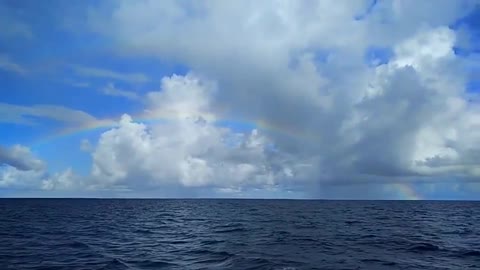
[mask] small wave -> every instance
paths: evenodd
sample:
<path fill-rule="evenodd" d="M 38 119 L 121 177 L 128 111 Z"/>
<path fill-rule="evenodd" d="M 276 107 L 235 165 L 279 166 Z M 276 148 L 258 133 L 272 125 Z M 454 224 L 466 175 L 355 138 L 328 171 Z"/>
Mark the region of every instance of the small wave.
<path fill-rule="evenodd" d="M 391 219 L 391 218 L 390 216 L 386 216 L 382 215 L 383 216 L 377 216 L 373 218 L 374 220 L 387 221 Z"/>
<path fill-rule="evenodd" d="M 473 233 L 473 230 L 469 229 L 457 229 L 459 230 L 455 230 L 443 232 L 443 234 L 452 235 L 468 235 Z"/>
<path fill-rule="evenodd" d="M 82 242 L 78 241 L 74 241 L 70 243 L 69 242 L 68 246 L 73 248 L 77 248 L 88 249 L 91 248 L 86 244 Z"/>
<path fill-rule="evenodd" d="M 436 251 L 441 250 L 439 249 L 441 248 L 436 245 L 429 243 L 418 243 L 412 246 L 408 249 L 410 251 L 419 252 Z"/>
<path fill-rule="evenodd" d="M 306 237 L 299 237 L 297 238 L 293 238 L 292 241 L 308 242 L 319 242 L 315 239 Z"/>
<path fill-rule="evenodd" d="M 155 218 L 160 219 L 173 218 L 177 217 L 177 215 L 173 213 L 162 213 L 158 214 Z"/>
<path fill-rule="evenodd" d="M 384 261 L 377 259 L 362 259 L 361 262 L 370 263 L 381 263 Z"/>
<path fill-rule="evenodd" d="M 225 266 L 225 264 L 230 264 L 235 255 L 224 251 L 220 252 L 216 252 L 207 250 L 198 250 L 193 252 L 189 252 L 190 256 L 195 254 L 196 259 L 195 257 L 190 264 L 195 266 L 202 267 L 202 269 L 216 268 L 222 265 Z"/>
<path fill-rule="evenodd" d="M 225 251 L 218 251 L 220 252 L 204 249 L 199 249 L 197 250 L 192 251 L 188 252 L 191 254 L 202 255 L 215 256 L 219 256 L 230 257 L 235 255 L 230 253 L 229 253 Z"/>
<path fill-rule="evenodd" d="M 146 229 L 137 229 L 133 232 L 135 233 L 142 234 L 152 234 L 154 233 L 150 230 Z"/>
<path fill-rule="evenodd" d="M 127 270 L 131 268 L 126 264 L 118 259 L 113 259 L 110 261 L 105 265 L 102 267 L 98 269 L 100 270 Z"/>
<path fill-rule="evenodd" d="M 216 265 L 226 262 L 227 260 L 231 258 L 231 256 L 225 256 L 223 257 L 213 258 L 209 258 L 197 261 L 192 264 L 194 264 L 198 265 L 199 264 Z"/>
<path fill-rule="evenodd" d="M 276 269 L 274 268 L 273 268 L 275 264 L 271 261 L 263 258 L 248 258 L 241 256 L 235 256 L 224 263 L 224 269 L 246 269 L 250 270 L 263 269 Z"/>
<path fill-rule="evenodd" d="M 462 257 L 480 257 L 480 251 L 476 250 L 468 250 L 463 252 L 459 255 Z"/>
<path fill-rule="evenodd" d="M 162 241 L 162 243 L 176 245 L 187 244 L 191 242 L 192 241 L 186 240 L 165 240 L 167 241 Z"/>
<path fill-rule="evenodd" d="M 226 241 L 218 240 L 205 240 L 200 243 L 203 245 L 208 245 L 206 246 L 213 245 L 225 242 Z"/>
<path fill-rule="evenodd" d="M 273 264 L 272 262 L 266 259 L 260 258 L 253 258 L 255 259 L 250 259 L 249 264 L 251 264 L 251 267 L 247 269 L 257 269 L 269 267 Z"/>
<path fill-rule="evenodd" d="M 358 238 L 363 239 L 369 239 L 377 237 L 376 235 L 372 234 L 364 234 L 366 235 L 362 235 Z"/>
<path fill-rule="evenodd" d="M 361 262 L 366 263 L 374 263 L 381 264 L 387 266 L 391 266 L 396 265 L 396 263 L 391 261 L 386 261 L 378 259 L 362 259 Z"/>
<path fill-rule="evenodd" d="M 170 267 L 177 266 L 176 264 L 162 261 L 142 260 L 144 261 L 129 261 L 129 263 L 142 268 L 150 268 L 157 269 L 166 267 Z"/>
<path fill-rule="evenodd" d="M 233 228 L 231 229 L 216 230 L 213 232 L 218 233 L 228 233 L 239 232 L 243 232 L 248 231 L 244 228 Z"/>
<path fill-rule="evenodd" d="M 165 218 L 163 219 L 162 220 L 163 224 L 168 225 L 172 223 L 178 223 L 180 222 L 179 219 L 175 218 Z"/>
<path fill-rule="evenodd" d="M 312 229 L 316 228 L 316 226 L 312 224 L 297 224 L 293 227 L 296 229 Z"/>
<path fill-rule="evenodd" d="M 283 230 L 277 230 L 279 231 L 274 231 L 274 234 L 282 236 L 286 236 L 291 235 L 291 232 Z"/>
<path fill-rule="evenodd" d="M 232 223 L 223 224 L 214 226 L 213 229 L 232 228 L 233 227 L 243 227 L 244 225 L 244 224 L 236 222 L 230 222 Z"/>
<path fill-rule="evenodd" d="M 363 223 L 361 221 L 355 220 L 348 220 L 344 222 L 349 225 L 358 224 Z"/>

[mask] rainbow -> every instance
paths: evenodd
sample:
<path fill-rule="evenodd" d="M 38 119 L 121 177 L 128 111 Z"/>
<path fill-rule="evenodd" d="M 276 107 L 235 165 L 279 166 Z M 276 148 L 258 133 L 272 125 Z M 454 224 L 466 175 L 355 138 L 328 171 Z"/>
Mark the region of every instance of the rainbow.
<path fill-rule="evenodd" d="M 100 131 L 118 127 L 120 117 L 107 118 L 107 119 L 91 121 L 77 126 L 64 128 L 53 133 L 33 143 L 35 145 L 48 143 L 60 138 L 83 134 L 87 134 L 94 131 Z M 214 122 L 218 123 L 224 121 L 229 121 L 235 123 L 245 123 L 253 126 L 258 129 L 266 132 L 280 134 L 291 138 L 311 141 L 315 141 L 318 135 L 311 135 L 304 132 L 275 124 L 272 124 L 266 121 L 262 120 L 249 121 L 243 120 L 222 119 L 218 119 Z M 165 123 L 179 119 L 178 114 L 166 113 L 146 113 L 138 115 L 132 115 L 132 120 L 138 123 Z"/>
<path fill-rule="evenodd" d="M 406 183 L 396 183 L 392 185 L 393 189 L 400 195 L 400 199 L 405 200 L 421 200 L 423 199 L 421 195 L 410 185 Z"/>
<path fill-rule="evenodd" d="M 33 144 L 35 145 L 48 143 L 60 138 L 83 134 L 87 134 L 94 131 L 101 131 L 113 128 L 118 127 L 119 123 L 118 119 L 113 118 L 93 121 L 79 126 L 63 129 L 43 138 L 35 143 Z M 252 124 L 257 128 L 264 131 L 280 134 L 299 140 L 316 141 L 318 135 L 312 135 L 301 132 L 261 120 L 255 121 L 233 121 L 231 122 Z M 422 196 L 408 183 L 397 183 L 390 185 L 401 200 L 423 200 Z M 149 114 L 133 115 L 132 120 L 139 123 L 164 123 L 178 119 L 178 115 L 174 116 L 173 115 L 161 114 L 155 113 L 157 114 Z"/>

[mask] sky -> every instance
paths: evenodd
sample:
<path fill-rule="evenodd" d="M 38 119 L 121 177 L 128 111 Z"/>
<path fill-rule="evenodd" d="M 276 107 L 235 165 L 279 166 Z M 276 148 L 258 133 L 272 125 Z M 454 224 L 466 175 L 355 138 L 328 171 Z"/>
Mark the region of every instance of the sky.
<path fill-rule="evenodd" d="M 133 0 L 81 1 L 16 1 L 0 0 L 0 197 L 119 197 L 164 198 L 179 197 L 324 199 L 479 200 L 480 194 L 480 0 L 364 0 L 168 1 Z"/>

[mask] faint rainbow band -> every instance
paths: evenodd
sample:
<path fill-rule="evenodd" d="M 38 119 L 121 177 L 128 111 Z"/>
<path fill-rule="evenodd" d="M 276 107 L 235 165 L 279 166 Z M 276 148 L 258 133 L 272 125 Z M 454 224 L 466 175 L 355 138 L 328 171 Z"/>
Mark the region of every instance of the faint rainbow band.
<path fill-rule="evenodd" d="M 97 120 L 75 127 L 63 129 L 43 138 L 34 144 L 42 144 L 50 142 L 60 138 L 87 133 L 94 131 L 100 131 L 114 128 L 119 126 L 119 120 L 105 119 L 103 120 Z M 301 140 L 315 140 L 318 136 L 302 133 L 297 130 L 291 129 L 277 125 L 261 120 L 255 121 L 242 121 L 250 124 L 254 124 L 255 127 L 261 130 L 278 133 Z M 422 197 L 410 183 L 395 183 L 390 185 L 398 194 L 402 200 L 422 200 Z M 133 116 L 132 120 L 138 123 L 162 123 L 178 119 L 178 117 L 173 117 L 166 115 L 157 115 L 154 116 L 150 115 L 143 115 Z"/>

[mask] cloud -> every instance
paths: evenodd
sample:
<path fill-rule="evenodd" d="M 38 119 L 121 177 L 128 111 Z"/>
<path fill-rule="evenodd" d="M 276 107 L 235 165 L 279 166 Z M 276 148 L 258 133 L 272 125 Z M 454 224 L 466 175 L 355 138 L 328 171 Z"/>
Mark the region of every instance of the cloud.
<path fill-rule="evenodd" d="M 0 54 L 0 69 L 10 72 L 13 72 L 21 75 L 25 75 L 27 72 L 27 70 L 25 68 L 18 64 L 12 61 L 11 60 L 8 56 Z"/>
<path fill-rule="evenodd" d="M 73 66 L 74 71 L 79 75 L 87 77 L 91 77 L 111 79 L 132 83 L 145 83 L 151 80 L 145 75 L 141 73 L 119 73 L 111 70 L 98 68 L 78 66 Z"/>
<path fill-rule="evenodd" d="M 237 133 L 229 129 L 215 125 L 212 118 L 202 118 L 209 115 L 211 84 L 204 82 L 192 75 L 182 76 L 174 76 L 162 79 L 162 91 L 149 93 L 150 107 L 164 109 L 176 116 L 164 123 L 152 126 L 134 122 L 129 115 L 122 116 L 119 126 L 102 134 L 92 154 L 93 162 L 92 175 L 96 180 L 96 188 L 121 186 L 131 190 L 153 187 L 185 187 L 192 188 L 209 187 L 221 190 L 228 189 L 271 188 L 288 183 L 296 172 L 297 160 L 292 160 L 287 156 L 269 149 L 269 141 L 256 130 L 246 133 Z"/>
<path fill-rule="evenodd" d="M 9 27 L 2 27 L 2 29 L 0 32 L 0 37 L 5 38 L 16 37 L 20 37 L 26 39 L 32 39 L 34 36 L 29 25 L 19 21 L 8 21 Z M 7 25 L 5 24 L 5 20 L 3 17 L 2 20 L 3 21 L 2 25 Z"/>
<path fill-rule="evenodd" d="M 19 189 L 39 189 L 39 184 L 44 176 L 45 178 L 45 172 L 42 170 L 27 170 L 29 171 L 20 170 L 14 167 L 10 166 L 0 167 L 0 188 Z"/>
<path fill-rule="evenodd" d="M 248 119 L 258 123 L 265 123 L 266 130 L 256 131 L 282 155 L 298 163 L 281 163 L 290 171 L 318 184 L 320 190 L 337 184 L 410 182 L 416 179 L 443 179 L 448 176 L 460 179 L 478 178 L 477 147 L 480 137 L 477 131 L 480 117 L 478 104 L 466 101 L 467 89 L 466 61 L 454 53 L 458 34 L 448 26 L 469 13 L 476 6 L 474 1 L 424 1 L 420 5 L 415 1 L 380 1 L 370 8 L 370 1 L 321 1 L 313 3 L 306 1 L 225 2 L 213 1 L 184 5 L 174 1 L 158 3 L 149 1 L 122 1 L 90 10 L 89 23 L 93 30 L 111 39 L 125 53 L 174 60 L 191 67 L 198 76 L 208 78 L 217 90 L 212 92 L 194 91 L 196 83 L 186 86 L 188 81 L 176 84 L 175 77 L 165 79 L 179 92 L 169 97 L 170 92 L 165 90 L 149 94 L 151 103 L 146 113 L 194 118 L 198 114 L 207 122 L 228 118 Z M 122 141 L 122 151 L 118 156 L 141 156 L 132 149 L 156 149 L 156 139 L 163 133 L 184 134 L 178 123 L 169 125 L 169 130 L 132 122 L 125 118 L 119 128 L 100 139 L 95 172 L 127 186 L 131 175 L 143 175 L 147 179 L 157 179 L 171 171 L 124 164 L 117 160 L 110 160 L 111 164 L 102 164 L 101 160 L 108 161 L 106 154 L 113 146 L 107 140 Z M 187 179 L 190 174 L 202 179 L 190 182 L 214 185 L 211 179 L 224 179 L 229 174 L 210 165 L 216 163 L 202 158 L 188 160 L 171 158 L 193 173 L 182 175 L 181 170 L 172 170 L 164 179 Z M 255 178 L 259 170 L 257 163 L 241 161 L 254 167 L 241 167 L 238 171 L 250 171 L 236 185 L 219 187 L 233 190 Z M 365 62 L 365 56 L 373 48 L 384 48 L 392 53 L 374 65 Z M 236 137 L 230 133 L 219 135 L 214 125 L 207 136 L 213 138 Z M 266 172 L 278 180 L 280 170 Z M 265 153 L 263 163 L 274 162 Z M 201 134 L 193 121 L 190 128 Z M 176 157 L 164 145 L 167 155 Z M 209 145 L 203 137 L 198 144 Z M 431 5 L 435 5 L 437 12 L 431 12 Z M 141 158 L 139 164 L 150 164 Z M 190 180 L 178 180 L 185 185 Z M 252 134 L 242 137 L 247 141 Z M 249 156 L 254 161 L 258 156 Z"/>
<path fill-rule="evenodd" d="M 83 183 L 83 179 L 74 173 L 70 168 L 62 172 L 51 174 L 45 168 L 38 170 L 21 170 L 12 166 L 6 166 L 4 167 L 0 167 L 0 189 L 9 189 L 18 191 L 23 190 L 37 191 L 42 190 L 51 192 L 66 191 L 72 191 L 81 192 L 86 189 Z"/>
<path fill-rule="evenodd" d="M 37 158 L 31 153 L 29 148 L 19 145 L 15 145 L 9 148 L 0 146 L 0 164 L 3 164 L 11 166 L 19 170 L 23 171 L 27 171 L 36 170 L 34 171 L 42 170 L 45 166 L 44 162 Z"/>
<path fill-rule="evenodd" d="M 161 83 L 163 91 L 155 91 L 147 94 L 147 106 L 145 113 L 148 117 L 165 117 L 169 119 L 182 120 L 186 118 L 194 119 L 200 117 L 209 121 L 213 121 L 217 119 L 212 111 L 210 96 L 216 93 L 216 86 L 213 82 L 201 79 L 194 75 L 190 75 L 186 77 L 174 75 L 171 77 L 166 77 L 162 78 Z"/>
<path fill-rule="evenodd" d="M 140 98 L 140 96 L 136 93 L 132 91 L 123 90 L 116 88 L 114 84 L 113 83 L 109 83 L 108 85 L 101 89 L 101 92 L 106 95 L 113 96 L 122 97 L 133 100 L 136 100 Z"/>
<path fill-rule="evenodd" d="M 9 123 L 13 123 L 31 125 L 37 123 L 30 117 L 36 117 L 41 118 L 52 119 L 62 123 L 73 125 L 78 125 L 97 122 L 98 119 L 82 111 L 69 108 L 63 106 L 49 105 L 42 105 L 24 106 L 5 103 L 0 103 L 0 122 Z"/>
<path fill-rule="evenodd" d="M 12 8 L 7 7 L 9 6 L 2 5 L 0 8 L 0 25 L 2 25 L 0 32 L 0 38 L 5 39 L 9 39 L 18 37 L 19 38 L 27 39 L 32 39 L 34 36 L 31 29 L 29 25 L 18 18 L 14 15 L 19 14 Z"/>
<path fill-rule="evenodd" d="M 96 142 L 81 144 L 93 155 L 90 175 L 80 178 L 71 170 L 37 177 L 37 186 L 47 190 L 69 188 L 141 193 L 157 191 L 162 194 L 179 191 L 212 192 L 239 195 L 260 190 L 267 192 L 299 192 L 311 197 L 346 198 L 391 198 L 403 184 L 454 182 L 460 187 L 477 184 L 479 178 L 480 112 L 478 94 L 467 91 L 473 59 L 457 55 L 455 49 L 468 33 L 468 29 L 460 33 L 449 26 L 473 10 L 476 1 L 376 1 L 333 1 L 240 1 L 236 2 L 210 1 L 183 3 L 176 1 L 115 1 L 93 5 L 88 10 L 88 27 L 125 56 L 141 56 L 179 63 L 190 68 L 191 72 L 184 76 L 173 75 L 162 78 L 160 90 L 148 93 L 144 98 L 145 109 L 140 115 L 147 119 L 162 119 L 154 123 L 142 123 L 125 113 L 116 127 L 104 132 Z M 65 108 L 58 113 L 57 107 L 28 107 L 0 104 L 0 118 L 15 122 L 31 122 L 25 115 L 46 117 L 70 123 L 73 118 L 78 123 L 96 121 L 91 115 Z M 148 82 L 149 78 L 140 73 L 121 73 L 103 69 L 75 66 L 74 70 L 78 75 L 134 83 Z M 256 126 L 252 130 L 242 131 L 221 125 L 222 120 L 251 122 Z M 113 84 L 102 90 L 107 94 L 136 99 L 136 94 L 115 88 Z M 387 51 L 380 61 L 365 61 L 374 50 Z M 8 167 L 5 183 L 11 181 L 13 173 L 27 173 Z"/>
<path fill-rule="evenodd" d="M 46 163 L 33 155 L 29 148 L 21 145 L 15 145 L 10 147 L 4 147 L 0 146 L 0 188 L 38 188 L 38 183 L 46 174 Z"/>
<path fill-rule="evenodd" d="M 79 176 L 75 175 L 72 169 L 69 168 L 64 171 L 59 173 L 56 173 L 50 176 L 44 178 L 41 182 L 41 189 L 48 191 L 71 190 L 79 190 L 83 189 L 83 185 L 82 180 Z"/>
<path fill-rule="evenodd" d="M 90 83 L 81 81 L 77 81 L 69 79 L 65 79 L 61 81 L 63 82 L 74 87 L 81 88 L 85 88 L 90 87 Z"/>
<path fill-rule="evenodd" d="M 5 165 L 0 167 L 0 188 L 6 188 L 18 190 L 47 190 L 51 191 L 66 190 L 80 190 L 84 189 L 82 178 L 75 174 L 71 168 L 66 169 L 65 171 L 52 174 L 49 173 L 45 162 L 34 155 L 28 147 L 21 145 L 16 145 L 9 147 L 0 147 L 0 165 Z"/>

